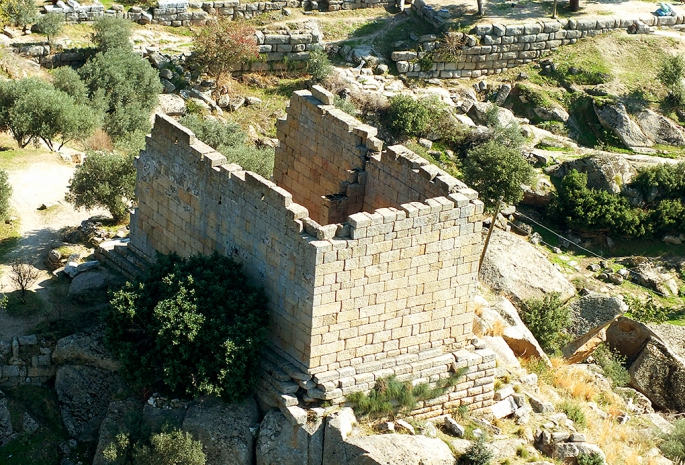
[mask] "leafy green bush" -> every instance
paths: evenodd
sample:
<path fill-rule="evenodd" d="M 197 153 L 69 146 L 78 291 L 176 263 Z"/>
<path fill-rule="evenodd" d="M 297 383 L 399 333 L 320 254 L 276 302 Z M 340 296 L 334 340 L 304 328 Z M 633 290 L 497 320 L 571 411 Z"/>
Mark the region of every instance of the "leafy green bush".
<path fill-rule="evenodd" d="M 49 43 L 51 43 L 55 36 L 60 33 L 65 23 L 63 14 L 55 13 L 47 13 L 40 16 L 36 24 L 38 31 L 46 35 Z"/>
<path fill-rule="evenodd" d="M 659 164 L 653 167 L 647 168 L 640 171 L 631 183 L 631 187 L 638 188 L 644 195 L 648 203 L 663 199 L 681 199 L 685 197 L 685 162 L 681 162 L 677 164 Z"/>
<path fill-rule="evenodd" d="M 662 441 L 659 446 L 663 454 L 668 458 L 678 464 L 685 463 L 685 419 L 679 419 L 674 424 L 673 430 L 669 433 L 662 435 Z"/>
<path fill-rule="evenodd" d="M 611 381 L 614 387 L 622 387 L 627 385 L 630 380 L 630 375 L 625 366 L 626 361 L 626 357 L 615 351 L 612 351 L 604 342 L 593 352 L 593 356 L 597 364 L 601 367 L 605 374 Z"/>
<path fill-rule="evenodd" d="M 307 68 L 313 80 L 320 82 L 330 76 L 333 70 L 333 66 L 328 57 L 327 53 L 323 50 L 312 50 L 309 55 L 309 59 L 307 63 Z"/>
<path fill-rule="evenodd" d="M 516 148 L 512 148 L 494 139 L 477 146 L 468 151 L 467 156 L 463 161 L 462 173 L 464 181 L 479 193 L 480 198 L 489 209 L 494 206 L 498 198 L 502 196 L 504 201 L 511 204 L 518 203 L 523 197 L 522 184 L 531 184 L 534 178 L 534 170 Z"/>
<path fill-rule="evenodd" d="M 3 0 L 0 4 L 0 19 L 4 19 L 14 26 L 21 27 L 25 30 L 28 25 L 34 22 L 36 18 L 37 8 L 34 0 Z"/>
<path fill-rule="evenodd" d="M 484 436 L 481 436 L 476 439 L 460 458 L 458 462 L 462 465 L 489 465 L 494 456 L 494 454 L 490 448 L 486 444 Z"/>
<path fill-rule="evenodd" d="M 604 465 L 605 461 L 603 457 L 598 453 L 592 453 L 588 454 L 582 453 L 577 456 L 577 465 Z"/>
<path fill-rule="evenodd" d="M 268 179 L 273 172 L 275 153 L 274 149 L 267 147 L 260 148 L 246 143 L 246 136 L 237 123 L 204 119 L 198 115 L 192 114 L 182 118 L 180 122 L 194 132 L 198 138 L 212 147 L 225 156 L 228 162 L 235 163 L 247 170 L 252 171 Z"/>
<path fill-rule="evenodd" d="M 351 100 L 346 98 L 342 98 L 338 96 L 334 96 L 334 106 L 339 109 L 352 116 L 356 116 L 357 111 L 355 105 Z"/>
<path fill-rule="evenodd" d="M 421 104 L 421 102 L 406 94 L 400 94 L 390 99 L 390 104 L 388 109 L 388 113 L 390 120 L 390 128 L 400 134 L 415 136 L 421 135 L 425 131 L 430 119 L 430 113 L 427 107 Z"/>
<path fill-rule="evenodd" d="M 132 51 L 132 44 L 130 40 L 132 33 L 132 23 L 127 19 L 109 16 L 103 16 L 94 23 L 95 32 L 92 39 L 99 51 L 104 52 L 116 49 L 122 49 L 128 51 Z"/>
<path fill-rule="evenodd" d="M 587 188 L 587 175 L 573 170 L 564 177 L 547 210 L 549 216 L 571 228 L 588 230 L 603 229 L 608 230 L 611 235 L 623 237 L 627 236 L 640 237 L 646 234 L 645 223 L 645 214 L 641 209 L 631 208 L 626 198 L 604 191 Z"/>
<path fill-rule="evenodd" d="M 520 311 L 520 315 L 522 320 L 540 344 L 540 345 L 546 353 L 555 353 L 565 341 L 567 337 L 564 331 L 571 323 L 570 310 L 561 303 L 559 293 L 553 293 L 545 296 L 543 299 L 534 299 L 524 302 Z"/>
<path fill-rule="evenodd" d="M 669 93 L 669 97 L 673 99 L 675 104 L 682 104 L 685 94 L 682 83 L 682 80 L 685 76 L 685 59 L 680 55 L 667 55 L 663 61 L 657 74 L 657 78 L 667 89 Z"/>
<path fill-rule="evenodd" d="M 0 170 L 0 220 L 5 220 L 9 216 L 10 206 L 9 202 L 12 194 L 12 188 L 9 182 L 9 176 L 6 170 Z"/>
<path fill-rule="evenodd" d="M 567 400 L 566 400 L 557 405 L 558 410 L 566 414 L 567 417 L 571 420 L 577 425 L 583 428 L 587 427 L 587 420 L 584 412 L 581 407 L 577 404 Z"/>
<path fill-rule="evenodd" d="M 107 51 L 98 53 L 79 69 L 79 74 L 88 90 L 93 106 L 99 108 L 105 113 L 104 128 L 115 142 L 135 134 L 142 139 L 150 128 L 150 114 L 158 103 L 158 96 L 162 89 L 157 72 L 149 63 L 130 50 L 123 48 L 108 48 Z"/>
<path fill-rule="evenodd" d="M 657 303 L 656 303 L 651 295 L 644 300 L 628 295 L 624 296 L 628 305 L 630 316 L 636 320 L 645 323 L 664 323 L 669 320 L 671 314 L 676 313 L 677 309 L 661 306 Z"/>
<path fill-rule="evenodd" d="M 77 71 L 68 66 L 62 66 L 55 69 L 51 72 L 53 80 L 53 86 L 57 89 L 71 96 L 79 104 L 84 104 L 88 103 L 88 89 L 80 77 Z"/>
<path fill-rule="evenodd" d="M 111 310 L 106 316 L 106 343 L 121 360 L 124 378 L 134 386 L 151 388 L 161 383 L 169 390 L 194 396 L 212 394 L 237 400 L 251 393 L 258 371 L 259 355 L 264 342 L 268 318 L 267 301 L 262 290 L 254 288 L 241 270 L 241 265 L 215 252 L 212 256 L 196 255 L 184 260 L 175 254 L 158 256 L 157 261 L 143 280 L 135 284 L 127 283 L 124 288 L 112 295 Z"/>
<path fill-rule="evenodd" d="M 149 445 L 141 441 L 137 442 L 132 448 L 131 441 L 128 435 L 121 433 L 116 436 L 115 441 L 111 442 L 103 451 L 103 457 L 107 463 L 125 463 L 133 465 L 205 465 L 206 457 L 202 450 L 203 444 L 198 440 L 194 440 L 191 434 L 177 429 L 165 430 L 161 432 L 152 434 L 149 439 Z"/>
<path fill-rule="evenodd" d="M 121 222 L 127 217 L 128 209 L 135 198 L 135 170 L 132 156 L 123 156 L 113 153 L 107 153 L 87 152 L 85 162 L 77 168 L 70 182 L 69 190 L 65 197 L 67 201 L 73 204 L 75 208 L 84 208 L 88 210 L 97 207 L 103 207 L 108 210 L 116 222 Z"/>

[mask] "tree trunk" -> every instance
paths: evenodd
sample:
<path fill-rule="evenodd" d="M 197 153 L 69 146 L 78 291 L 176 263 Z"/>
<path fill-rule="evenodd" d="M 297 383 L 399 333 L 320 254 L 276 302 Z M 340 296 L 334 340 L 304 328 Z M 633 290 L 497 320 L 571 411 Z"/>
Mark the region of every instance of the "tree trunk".
<path fill-rule="evenodd" d="M 485 15 L 484 8 L 484 0 L 477 0 L 478 10 L 478 14 L 479 16 L 483 16 Z"/>
<path fill-rule="evenodd" d="M 554 0 L 553 5 L 553 10 L 552 19 L 556 19 L 557 17 L 557 6 L 558 0 Z"/>

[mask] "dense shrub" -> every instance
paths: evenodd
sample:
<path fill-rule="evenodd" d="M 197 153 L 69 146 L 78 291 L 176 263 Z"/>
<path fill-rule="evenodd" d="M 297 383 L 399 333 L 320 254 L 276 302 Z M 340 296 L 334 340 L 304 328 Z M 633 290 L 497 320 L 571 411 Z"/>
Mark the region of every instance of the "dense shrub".
<path fill-rule="evenodd" d="M 130 40 L 132 32 L 132 23 L 127 19 L 109 16 L 103 16 L 94 23 L 95 32 L 92 39 L 99 51 L 106 52 L 115 49 L 123 49 L 127 51 L 132 51 L 132 45 Z"/>
<path fill-rule="evenodd" d="M 522 184 L 531 184 L 534 178 L 534 170 L 521 155 L 518 149 L 509 147 L 495 140 L 491 140 L 469 150 L 463 162 L 462 172 L 464 181 L 479 193 L 479 197 L 490 209 L 501 195 L 505 202 L 512 204 L 518 203 L 523 197 Z"/>
<path fill-rule="evenodd" d="M 484 436 L 481 436 L 476 439 L 460 458 L 459 461 L 460 465 L 489 465 L 494 456 L 494 454 L 490 448 L 486 444 Z"/>
<path fill-rule="evenodd" d="M 194 440 L 191 434 L 177 429 L 165 430 L 161 432 L 152 434 L 149 438 L 149 444 L 143 441 L 138 441 L 132 448 L 131 439 L 128 435 L 121 433 L 103 450 L 103 457 L 107 463 L 138 465 L 205 465 L 206 457 L 202 449 L 203 445 L 199 440 Z"/>
<path fill-rule="evenodd" d="M 187 115 L 179 121 L 194 132 L 198 138 L 224 155 L 229 162 L 238 164 L 245 169 L 259 174 L 268 179 L 273 172 L 275 151 L 269 147 L 259 148 L 246 143 L 246 136 L 237 123 L 205 119 L 198 115 Z"/>
<path fill-rule="evenodd" d="M 441 118 L 445 116 L 444 112 L 447 111 L 446 105 L 436 96 L 427 97 L 419 99 L 415 99 L 411 96 L 404 94 L 400 94 L 390 99 L 387 111 L 388 124 L 389 128 L 399 135 L 416 136 L 421 136 L 427 133 L 434 124 Z"/>
<path fill-rule="evenodd" d="M 598 453 L 582 453 L 577 456 L 577 465 L 604 465 L 605 461 L 603 457 Z"/>
<path fill-rule="evenodd" d="M 233 70 L 239 70 L 242 65 L 256 59 L 258 55 L 257 41 L 254 35 L 255 29 L 246 24 L 233 21 L 226 17 L 220 17 L 217 21 L 213 21 L 200 29 L 198 34 L 194 37 L 193 46 L 195 54 L 195 62 L 200 68 L 213 75 L 219 80 L 229 76 Z"/>
<path fill-rule="evenodd" d="M 573 229 L 598 230 L 604 230 L 615 236 L 627 236 L 640 237 L 647 233 L 644 222 L 645 214 L 641 209 L 631 208 L 626 198 L 604 191 L 587 188 L 587 175 L 573 170 L 563 178 L 563 179 L 548 208 L 548 214 L 554 219 Z"/>
<path fill-rule="evenodd" d="M 208 256 L 195 255 L 185 260 L 176 255 L 159 255 L 146 278 L 136 284 L 129 283 L 111 298 L 111 310 L 106 318 L 106 341 L 122 362 L 124 376 L 133 386 L 152 387 L 161 382 L 169 390 L 195 396 L 209 394 L 228 397 L 233 400 L 250 394 L 258 372 L 259 354 L 264 342 L 268 316 L 264 292 L 253 287 L 241 270 L 241 265 L 226 257 L 215 254 Z"/>
<path fill-rule="evenodd" d="M 685 419 L 679 419 L 674 423 L 674 427 L 672 431 L 662 436 L 662 441 L 659 447 L 664 455 L 676 463 L 681 464 L 685 463 Z"/>
<path fill-rule="evenodd" d="M 685 92 L 683 88 L 682 80 L 685 76 L 685 59 L 680 55 L 667 55 L 663 61 L 658 71 L 657 78 L 667 89 L 669 93 L 669 97 L 678 105 L 682 104 L 685 97 Z"/>
<path fill-rule="evenodd" d="M 135 181 L 135 170 L 132 156 L 124 156 L 113 153 L 107 153 L 87 152 L 85 162 L 76 168 L 65 199 L 73 204 L 75 208 L 91 209 L 97 207 L 102 207 L 108 210 L 116 222 L 120 222 L 124 220 L 134 199 Z"/>
<path fill-rule="evenodd" d="M 520 315 L 522 320 L 540 344 L 541 347 L 548 353 L 553 353 L 559 349 L 567 337 L 564 331 L 571 323 L 570 310 L 561 303 L 559 293 L 554 293 L 544 296 L 544 299 L 532 299 L 524 302 L 520 310 Z"/>
<path fill-rule="evenodd" d="M 92 58 L 78 71 L 88 91 L 93 105 L 105 111 L 104 127 L 108 134 L 116 141 L 134 136 L 143 138 L 150 128 L 150 115 L 158 102 L 158 96 L 162 89 L 157 72 L 150 64 L 132 51 L 121 48 L 113 48 L 97 54 Z"/>
<path fill-rule="evenodd" d="M 5 220 L 9 216 L 10 206 L 9 202 L 12 194 L 12 188 L 9 182 L 9 177 L 7 171 L 3 170 L 0 170 L 0 220 Z"/>
<path fill-rule="evenodd" d="M 34 0 L 3 0 L 0 4 L 0 19 L 3 19 L 12 25 L 26 29 L 27 26 L 35 21 L 37 12 L 37 8 Z"/>
<path fill-rule="evenodd" d="M 327 53 L 323 50 L 312 50 L 309 55 L 309 59 L 307 63 L 307 68 L 313 80 L 320 82 L 329 77 L 333 70 L 333 66 L 328 57 Z"/>
<path fill-rule="evenodd" d="M 613 351 L 603 342 L 593 353 L 594 360 L 602 369 L 604 373 L 611 381 L 614 387 L 622 387 L 627 385 L 630 380 L 630 375 L 628 371 L 625 367 L 626 357 L 615 351 Z"/>
<path fill-rule="evenodd" d="M 685 162 L 681 162 L 677 164 L 667 164 L 663 163 L 652 167 L 641 170 L 631 183 L 631 187 L 638 188 L 643 194 L 648 204 L 663 199 L 681 199 L 685 198 Z"/>
<path fill-rule="evenodd" d="M 675 313 L 679 310 L 672 308 L 664 307 L 655 302 L 652 296 L 648 296 L 645 300 L 627 295 L 625 299 L 629 309 L 630 316 L 634 319 L 644 323 L 655 323 L 659 324 L 664 323 L 670 318 L 671 314 Z"/>
<path fill-rule="evenodd" d="M 84 104 L 88 103 L 88 89 L 79 76 L 78 72 L 72 68 L 67 66 L 63 66 L 55 69 L 51 72 L 53 81 L 53 86 L 57 89 L 71 96 L 79 104 Z"/>

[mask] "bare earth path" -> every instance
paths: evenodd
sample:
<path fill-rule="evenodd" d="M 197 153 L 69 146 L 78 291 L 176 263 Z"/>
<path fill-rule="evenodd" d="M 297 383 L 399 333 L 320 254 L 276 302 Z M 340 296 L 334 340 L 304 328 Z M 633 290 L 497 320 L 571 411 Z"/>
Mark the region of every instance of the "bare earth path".
<path fill-rule="evenodd" d="M 75 211 L 72 205 L 63 200 L 76 165 L 64 161 L 55 153 L 45 153 L 38 161 L 13 169 L 8 169 L 9 177 L 13 190 L 11 204 L 16 216 L 20 218 L 20 240 L 17 247 L 8 254 L 7 260 L 20 259 L 29 263 L 42 270 L 41 276 L 34 288 L 46 302 L 51 284 L 50 276 L 44 264 L 50 248 L 59 242 L 59 230 L 66 226 L 75 226 L 95 214 L 105 214 L 100 210 L 88 212 L 83 210 Z M 12 318 L 0 309 L 0 340 L 5 340 L 13 336 L 24 334 L 47 316 L 45 314 L 27 318 Z M 0 268 L 2 275 L 0 279 L 0 285 L 5 292 L 14 290 L 8 278 L 8 263 L 1 263 Z M 37 210 L 42 203 L 50 207 L 45 210 Z"/>

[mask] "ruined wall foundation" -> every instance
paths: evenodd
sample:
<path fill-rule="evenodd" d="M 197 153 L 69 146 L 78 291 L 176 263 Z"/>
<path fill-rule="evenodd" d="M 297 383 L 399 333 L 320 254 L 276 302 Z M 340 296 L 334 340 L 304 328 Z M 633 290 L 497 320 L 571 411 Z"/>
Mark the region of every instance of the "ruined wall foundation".
<path fill-rule="evenodd" d="M 294 93 L 285 117 L 277 122 L 279 144 L 272 182 L 231 163 L 169 117 L 159 115 L 138 161 L 137 195 L 140 203 L 131 221 L 131 249 L 152 260 L 155 251 L 185 254 L 220 252 L 241 261 L 247 274 L 264 288 L 269 299 L 272 318 L 259 388 L 261 401 L 284 410 L 319 402 L 342 403 L 348 393 L 371 390 L 377 380 L 393 375 L 402 381 L 434 383 L 467 366 L 468 375 L 441 397 L 420 403 L 413 414 L 420 417 L 437 416 L 463 404 L 479 410 L 492 404 L 495 354 L 472 343 L 473 297 L 476 290 L 482 208 L 475 191 L 402 146 L 384 147 L 373 128 L 334 108 L 332 94 L 316 86 L 313 90 Z"/>

